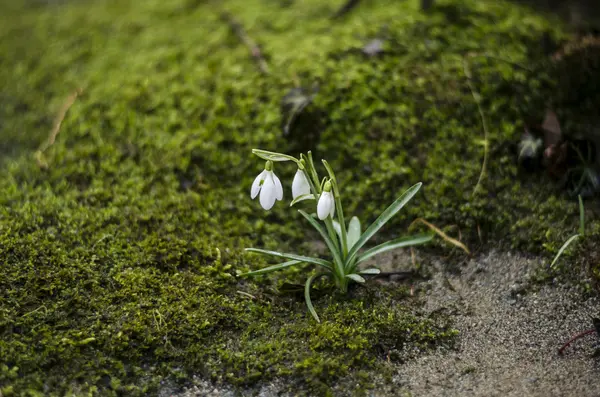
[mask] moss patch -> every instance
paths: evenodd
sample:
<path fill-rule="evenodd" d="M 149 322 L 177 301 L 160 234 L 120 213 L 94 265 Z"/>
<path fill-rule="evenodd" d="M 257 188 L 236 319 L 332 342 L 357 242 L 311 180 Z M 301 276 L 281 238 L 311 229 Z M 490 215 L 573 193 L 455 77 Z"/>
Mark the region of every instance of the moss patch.
<path fill-rule="evenodd" d="M 469 244 L 495 245 L 500 241 L 522 250 L 553 254 L 578 225 L 577 205 L 539 177 L 519 177 L 512 147 L 522 131 L 522 118 L 548 95 L 545 76 L 534 76 L 505 62 L 474 57 L 471 67 L 490 127 L 490 162 L 479 193 L 472 195 L 483 161 L 481 122 L 461 65 L 466 52 L 490 53 L 527 65 L 538 65 L 545 55 L 536 52 L 541 37 L 564 38 L 558 23 L 506 2 L 444 1 L 428 14 L 419 12 L 417 1 L 366 1 L 338 22 L 327 19 L 339 5 L 314 0 L 280 5 L 266 0 L 232 0 L 221 4 L 184 0 L 136 2 L 122 1 L 62 2 L 41 6 L 12 3 L 0 11 L 0 154 L 0 336 L 0 385 L 3 394 L 124 393 L 131 395 L 153 390 L 165 376 L 183 378 L 193 372 L 242 386 L 277 376 L 324 394 L 327 390 L 322 377 L 355 376 L 362 386 L 361 370 L 384 365 L 386 351 L 446 342 L 452 333 L 444 320 L 425 318 L 402 296 L 372 285 L 360 296 L 342 300 L 324 295 L 315 301 L 325 322 L 317 326 L 307 317 L 301 297 L 282 297 L 269 291 L 285 282 L 295 282 L 305 276 L 301 270 L 290 270 L 277 277 L 238 282 L 234 272 L 266 265 L 261 257 L 242 255 L 243 247 L 254 246 L 309 253 L 315 250 L 305 243 L 306 225 L 283 204 L 267 214 L 248 198 L 250 184 L 263 165 L 248 154 L 253 147 L 293 152 L 303 147 L 306 134 L 318 142 L 313 152 L 330 160 L 343 186 L 348 215 L 359 214 L 365 223 L 375 218 L 403 189 L 421 180 L 425 187 L 414 202 L 385 230 L 395 235 L 418 215 L 441 226 L 458 225 Z M 318 94 L 286 138 L 281 133 L 280 101 L 296 83 L 306 87 L 318 85 Z M 262 48 L 272 73 L 262 75 L 247 49 L 220 18 L 222 8 L 235 16 Z M 83 91 L 66 115 L 56 142 L 44 154 L 48 169 L 40 168 L 32 154 L 46 138 L 64 98 L 80 87 Z M 385 52 L 369 58 L 356 51 L 374 37 L 384 38 Z M 589 211 L 590 240 L 600 233 L 600 225 Z M 282 180 L 290 181 L 295 170 L 281 166 L 276 169 Z M 237 291 L 256 295 L 256 301 Z"/>

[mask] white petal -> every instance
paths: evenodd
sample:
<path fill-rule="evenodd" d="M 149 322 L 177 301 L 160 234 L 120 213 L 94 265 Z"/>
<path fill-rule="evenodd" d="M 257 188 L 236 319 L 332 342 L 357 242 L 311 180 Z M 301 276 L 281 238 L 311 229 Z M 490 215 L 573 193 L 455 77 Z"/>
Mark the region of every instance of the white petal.
<path fill-rule="evenodd" d="M 260 182 L 265 179 L 265 176 L 267 171 L 263 170 L 255 179 L 252 185 L 251 190 L 251 198 L 253 199 L 257 196 L 260 191 L 262 186 Z"/>
<path fill-rule="evenodd" d="M 308 181 L 304 172 L 298 169 L 293 180 L 292 187 L 292 191 L 293 199 L 303 195 L 310 194 L 310 187 Z"/>
<path fill-rule="evenodd" d="M 324 220 L 331 214 L 332 208 L 333 198 L 331 192 L 323 192 L 320 197 L 317 207 L 317 215 L 320 220 Z"/>
<path fill-rule="evenodd" d="M 283 188 L 279 178 L 273 173 L 272 172 L 272 176 L 275 184 L 276 194 L 276 199 L 280 201 L 283 199 Z"/>
<path fill-rule="evenodd" d="M 303 173 L 301 170 L 297 170 L 292 183 L 292 198 L 294 199 L 302 194 L 299 193 L 301 182 L 300 177 Z"/>
<path fill-rule="evenodd" d="M 333 197 L 333 195 L 331 195 L 331 204 L 330 215 L 332 219 L 333 219 L 335 212 L 335 201 Z"/>
<path fill-rule="evenodd" d="M 259 198 L 261 206 L 266 210 L 270 210 L 273 206 L 276 200 L 277 195 L 276 190 L 276 186 L 272 176 L 268 174 L 263 184 L 261 189 Z"/>

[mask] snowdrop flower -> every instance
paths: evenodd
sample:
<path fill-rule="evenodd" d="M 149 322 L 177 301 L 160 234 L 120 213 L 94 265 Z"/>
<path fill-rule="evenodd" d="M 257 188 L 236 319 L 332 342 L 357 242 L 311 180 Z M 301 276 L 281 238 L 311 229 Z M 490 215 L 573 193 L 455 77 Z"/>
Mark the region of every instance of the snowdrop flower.
<path fill-rule="evenodd" d="M 329 215 L 333 218 L 335 210 L 335 203 L 333 195 L 331 191 L 331 182 L 327 181 L 324 186 L 323 191 L 319 199 L 317 207 L 317 215 L 320 220 L 325 220 Z"/>
<path fill-rule="evenodd" d="M 278 177 L 273 173 L 273 164 L 270 160 L 265 163 L 265 168 L 262 173 L 257 176 L 254 181 L 251 188 L 251 198 L 253 199 L 260 193 L 259 201 L 264 210 L 270 210 L 273 206 L 276 200 L 283 200 L 283 190 L 282 185 Z"/>
<path fill-rule="evenodd" d="M 293 200 L 300 196 L 310 194 L 310 186 L 304 171 L 304 166 L 302 160 L 300 164 L 299 162 L 299 167 L 294 177 L 292 184 L 292 192 Z"/>

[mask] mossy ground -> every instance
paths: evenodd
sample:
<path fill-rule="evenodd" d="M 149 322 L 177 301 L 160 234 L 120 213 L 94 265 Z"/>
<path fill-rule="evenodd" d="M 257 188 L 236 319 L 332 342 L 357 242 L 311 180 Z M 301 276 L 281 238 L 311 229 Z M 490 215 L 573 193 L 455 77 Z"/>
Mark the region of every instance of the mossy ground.
<path fill-rule="evenodd" d="M 154 389 L 163 377 L 185 378 L 193 373 L 243 386 L 278 376 L 324 394 L 332 381 L 384 364 L 387 351 L 402 351 L 404 346 L 448 343 L 453 333 L 444 319 L 423 318 L 403 294 L 372 285 L 347 299 L 325 294 L 314 301 L 324 321 L 318 326 L 308 317 L 301 297 L 276 295 L 273 291 L 284 282 L 301 281 L 306 272 L 293 269 L 277 276 L 243 281 L 235 273 L 266 265 L 265 259 L 242 254 L 245 246 L 312 252 L 307 226 L 282 203 L 266 214 L 248 196 L 250 184 L 263 165 L 249 154 L 253 147 L 294 153 L 305 148 L 306 134 L 313 134 L 315 158 L 326 157 L 338 172 L 348 213 L 369 222 L 406 187 L 423 180 L 424 190 L 385 230 L 400 235 L 417 215 L 446 228 L 456 224 L 471 246 L 505 244 L 529 252 L 544 252 L 549 258 L 577 227 L 577 205 L 542 177 L 519 175 L 513 148 L 522 130 L 522 121 L 548 94 L 545 77 L 489 58 L 471 58 L 472 77 L 490 126 L 489 163 L 478 192 L 473 194 L 482 167 L 484 143 L 478 110 L 465 79 L 462 60 L 466 52 L 487 53 L 526 65 L 538 65 L 546 56 L 536 49 L 543 36 L 558 41 L 566 37 L 557 21 L 507 2 L 441 1 L 428 15 L 419 11 L 417 1 L 366 1 L 339 21 L 327 18 L 340 5 L 316 0 L 285 3 L 262 0 L 141 2 L 109 1 L 3 4 L 0 16 L 0 112 L 1 153 L 0 188 L 0 388 L 3 394 L 138 394 Z M 287 138 L 281 132 L 280 100 L 296 84 L 320 89 Z M 223 9 L 235 17 L 263 49 L 271 74 L 262 74 L 246 48 L 221 19 Z M 56 142 L 44 153 L 45 168 L 32 155 L 47 137 L 57 110 L 75 89 L 83 89 L 64 119 Z M 385 53 L 371 59 L 356 51 L 372 38 L 385 38 Z M 589 243 L 600 234 L 600 224 L 588 210 Z M 290 182 L 295 169 L 277 166 L 281 179 Z M 590 247 L 585 264 L 597 263 L 598 247 Z"/>

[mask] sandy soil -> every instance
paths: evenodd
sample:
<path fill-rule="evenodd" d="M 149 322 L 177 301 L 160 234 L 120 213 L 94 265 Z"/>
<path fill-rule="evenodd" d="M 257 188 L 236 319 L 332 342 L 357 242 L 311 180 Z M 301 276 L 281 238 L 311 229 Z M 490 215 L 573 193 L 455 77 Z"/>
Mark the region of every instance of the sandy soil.
<path fill-rule="evenodd" d="M 468 262 L 458 273 L 453 275 L 440 271 L 428 283 L 431 288 L 425 296 L 426 310 L 450 310 L 455 320 L 455 328 L 462 332 L 455 352 L 437 352 L 422 356 L 399 367 L 396 382 L 414 396 L 558 396 L 587 397 L 600 396 L 600 359 L 592 357 L 599 337 L 591 335 L 576 342 L 561 357 L 556 350 L 573 335 L 592 326 L 590 316 L 600 313 L 600 301 L 596 298 L 585 298 L 573 289 L 562 286 L 546 285 L 537 287 L 529 282 L 531 272 L 540 262 L 509 254 L 491 253 Z"/>

